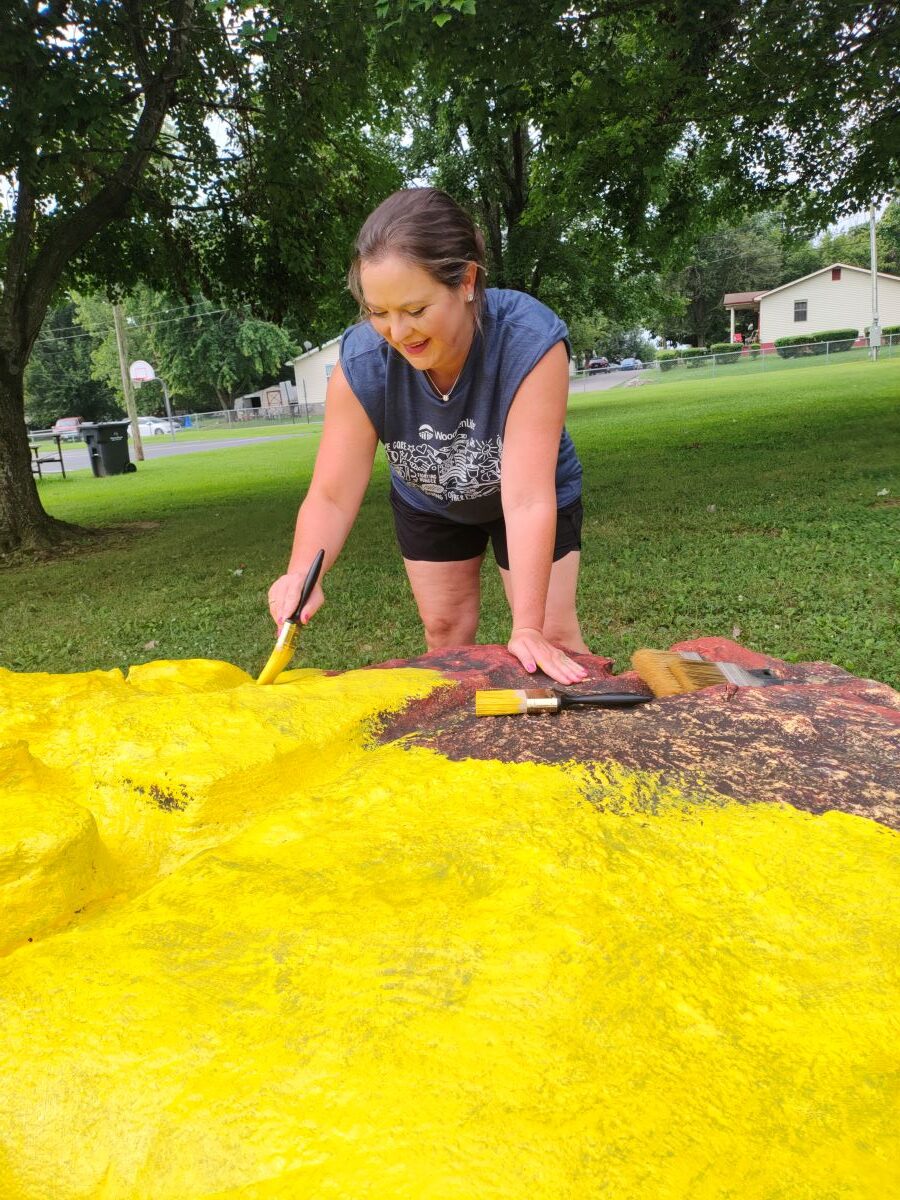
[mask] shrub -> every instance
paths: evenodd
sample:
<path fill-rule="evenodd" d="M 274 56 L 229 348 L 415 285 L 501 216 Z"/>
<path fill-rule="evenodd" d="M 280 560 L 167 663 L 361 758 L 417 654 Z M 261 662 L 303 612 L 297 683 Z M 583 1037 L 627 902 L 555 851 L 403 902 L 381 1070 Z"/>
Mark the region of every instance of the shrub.
<path fill-rule="evenodd" d="M 742 347 L 740 343 L 715 343 L 711 345 L 709 349 L 711 354 L 715 355 L 715 362 L 719 365 L 728 365 L 739 361 L 742 351 Z"/>
<path fill-rule="evenodd" d="M 815 335 L 815 341 L 829 344 L 828 349 L 831 353 L 850 350 L 858 339 L 859 334 L 856 328 L 825 331 Z M 817 353 L 824 353 L 824 350 L 818 350 Z"/>
<path fill-rule="evenodd" d="M 706 365 L 706 358 L 709 352 L 707 347 L 689 347 L 680 351 L 681 357 L 687 360 L 686 365 L 689 368 L 696 368 Z"/>
<path fill-rule="evenodd" d="M 749 358 L 759 358 L 761 351 L 761 346 L 759 342 L 751 342 L 749 345 Z"/>
<path fill-rule="evenodd" d="M 813 350 L 810 344 L 810 338 L 806 335 L 784 337 L 776 339 L 774 345 L 779 356 L 785 359 L 804 356 L 812 354 Z"/>
<path fill-rule="evenodd" d="M 658 352 L 656 357 L 661 371 L 667 371 L 676 368 L 679 364 L 679 356 L 680 352 L 676 350 L 663 350 Z"/>
<path fill-rule="evenodd" d="M 784 358 L 798 357 L 809 355 L 820 355 L 830 352 L 839 352 L 851 349 L 858 337 L 858 331 L 854 329 L 839 329 L 810 334 L 777 338 L 774 343 L 778 354 Z"/>

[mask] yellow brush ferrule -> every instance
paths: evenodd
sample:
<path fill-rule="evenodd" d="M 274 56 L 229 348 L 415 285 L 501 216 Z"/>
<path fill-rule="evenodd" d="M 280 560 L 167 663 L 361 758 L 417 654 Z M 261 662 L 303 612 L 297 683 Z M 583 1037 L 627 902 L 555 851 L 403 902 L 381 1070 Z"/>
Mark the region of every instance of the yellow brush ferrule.
<path fill-rule="evenodd" d="M 272 684 L 289 664 L 293 655 L 296 636 L 296 626 L 293 622 L 285 621 L 280 631 L 273 651 L 258 678 L 258 684 Z"/>
<path fill-rule="evenodd" d="M 275 648 L 277 650 L 285 649 L 293 651 L 297 628 L 296 623 L 291 621 L 285 621 L 282 626 L 277 638 Z"/>

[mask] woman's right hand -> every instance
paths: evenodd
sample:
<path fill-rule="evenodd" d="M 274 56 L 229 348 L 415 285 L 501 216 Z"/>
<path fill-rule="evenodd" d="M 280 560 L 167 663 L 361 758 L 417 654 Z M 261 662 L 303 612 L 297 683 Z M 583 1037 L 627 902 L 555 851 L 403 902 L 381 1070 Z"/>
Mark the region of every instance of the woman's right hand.
<path fill-rule="evenodd" d="M 283 575 L 273 583 L 268 592 L 268 600 L 270 613 L 278 628 L 293 615 L 299 602 L 307 572 L 299 573 L 290 572 Z M 300 615 L 300 623 L 305 625 L 324 603 L 325 599 L 321 584 L 317 582 Z"/>

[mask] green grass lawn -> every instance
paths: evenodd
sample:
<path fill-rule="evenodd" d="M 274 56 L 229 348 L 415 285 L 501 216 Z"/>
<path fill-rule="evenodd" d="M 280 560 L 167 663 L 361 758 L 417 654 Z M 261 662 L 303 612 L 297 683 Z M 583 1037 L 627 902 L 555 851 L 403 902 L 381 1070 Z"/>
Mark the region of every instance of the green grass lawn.
<path fill-rule="evenodd" d="M 864 675 L 900 685 L 897 618 L 900 359 L 714 379 L 689 373 L 651 385 L 573 397 L 568 424 L 585 465 L 585 541 L 580 610 L 588 643 L 623 669 L 637 646 L 662 646 L 697 635 L 723 635 L 786 659 L 826 659 Z M 60 518 L 88 525 L 130 524 L 116 544 L 0 574 L 0 601 L 4 614 L 0 664 L 19 670 L 69 671 L 123 666 L 156 658 L 216 657 L 257 671 L 271 649 L 273 634 L 264 594 L 287 560 L 296 507 L 309 479 L 318 438 L 314 435 L 144 462 L 136 474 L 96 480 L 88 471 L 39 484 L 45 507 Z M 298 663 L 345 669 L 422 652 L 421 633 L 391 529 L 387 471 L 382 458 L 343 556 L 326 580 L 327 605 L 302 634 Z M 509 622 L 496 571 L 486 566 L 481 641 L 505 641 Z"/>
<path fill-rule="evenodd" d="M 687 373 L 700 378 L 727 378 L 770 373 L 784 370 L 793 371 L 856 363 L 869 364 L 871 352 L 867 346 L 854 346 L 847 350 L 819 354 L 806 354 L 802 356 L 782 358 L 779 354 L 770 350 L 763 354 L 736 358 L 724 363 L 714 361 L 711 355 L 688 360 L 678 361 L 676 366 L 658 370 L 652 368 L 643 372 L 643 378 L 651 382 L 674 381 Z M 897 359 L 900 355 L 900 342 L 883 346 L 879 354 L 882 360 Z"/>

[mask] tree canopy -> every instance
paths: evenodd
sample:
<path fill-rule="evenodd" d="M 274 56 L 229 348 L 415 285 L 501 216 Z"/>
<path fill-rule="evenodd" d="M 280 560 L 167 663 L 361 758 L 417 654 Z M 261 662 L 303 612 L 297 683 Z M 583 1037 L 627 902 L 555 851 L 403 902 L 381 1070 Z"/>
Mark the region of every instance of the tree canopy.
<path fill-rule="evenodd" d="M 60 416 L 80 416 L 88 422 L 123 416 L 124 412 L 118 396 L 119 387 L 94 377 L 92 356 L 98 342 L 76 319 L 76 304 L 69 301 L 50 312 L 35 346 L 27 369 L 25 387 L 25 406 L 29 425 L 34 429 L 47 429 Z"/>
<path fill-rule="evenodd" d="M 550 0 L 274 0 L 264 7 L 216 0 L 24 0 L 0 16 L 0 172 L 9 196 L 0 213 L 0 544 L 42 545 L 66 534 L 44 515 L 31 474 L 23 418 L 23 375 L 48 309 L 70 286 L 121 294 L 142 283 L 188 302 L 200 291 L 210 303 L 281 321 L 316 341 L 353 313 L 342 284 L 351 238 L 367 211 L 405 178 L 431 178 L 469 205 L 486 230 L 493 284 L 527 288 L 574 317 L 601 307 L 620 320 L 646 306 L 641 283 L 654 268 L 683 264 L 700 231 L 738 213 L 780 205 L 792 225 L 822 224 L 887 192 L 897 180 L 900 5 L 832 0 L 738 0 L 716 6 L 697 0 L 611 0 L 595 7 Z M 407 129 L 413 141 L 404 157 L 397 139 Z"/>
<path fill-rule="evenodd" d="M 124 304 L 129 358 L 148 360 L 167 386 L 173 406 L 182 411 L 197 412 L 230 407 L 235 397 L 282 377 L 285 360 L 297 352 L 298 344 L 285 327 L 256 318 L 249 312 L 216 306 L 203 298 L 173 306 L 167 297 L 143 286 L 136 289 Z M 92 373 L 117 394 L 121 391 L 119 362 L 110 306 L 102 297 L 81 295 L 76 304 L 80 323 L 95 334 L 96 341 L 92 356 Z M 143 386 L 135 397 L 138 411 L 154 414 L 163 410 L 162 388 L 151 383 Z"/>
<path fill-rule="evenodd" d="M 44 514 L 31 473 L 24 423 L 24 373 L 47 310 L 67 287 L 105 288 L 121 294 L 141 282 L 189 296 L 199 281 L 209 299 L 251 300 L 259 312 L 311 314 L 328 308 L 343 270 L 346 242 L 367 209 L 372 191 L 400 179 L 390 160 L 365 130 L 378 109 L 369 73 L 367 28 L 375 18 L 366 0 L 314 3 L 278 0 L 262 9 L 216 0 L 129 0 L 113 5 L 94 0 L 28 0 L 3 9 L 0 28 L 0 177 L 8 184 L 8 201 L 0 212 L 0 252 L 4 258 L 0 302 L 0 549 L 49 544 L 68 533 Z"/>

